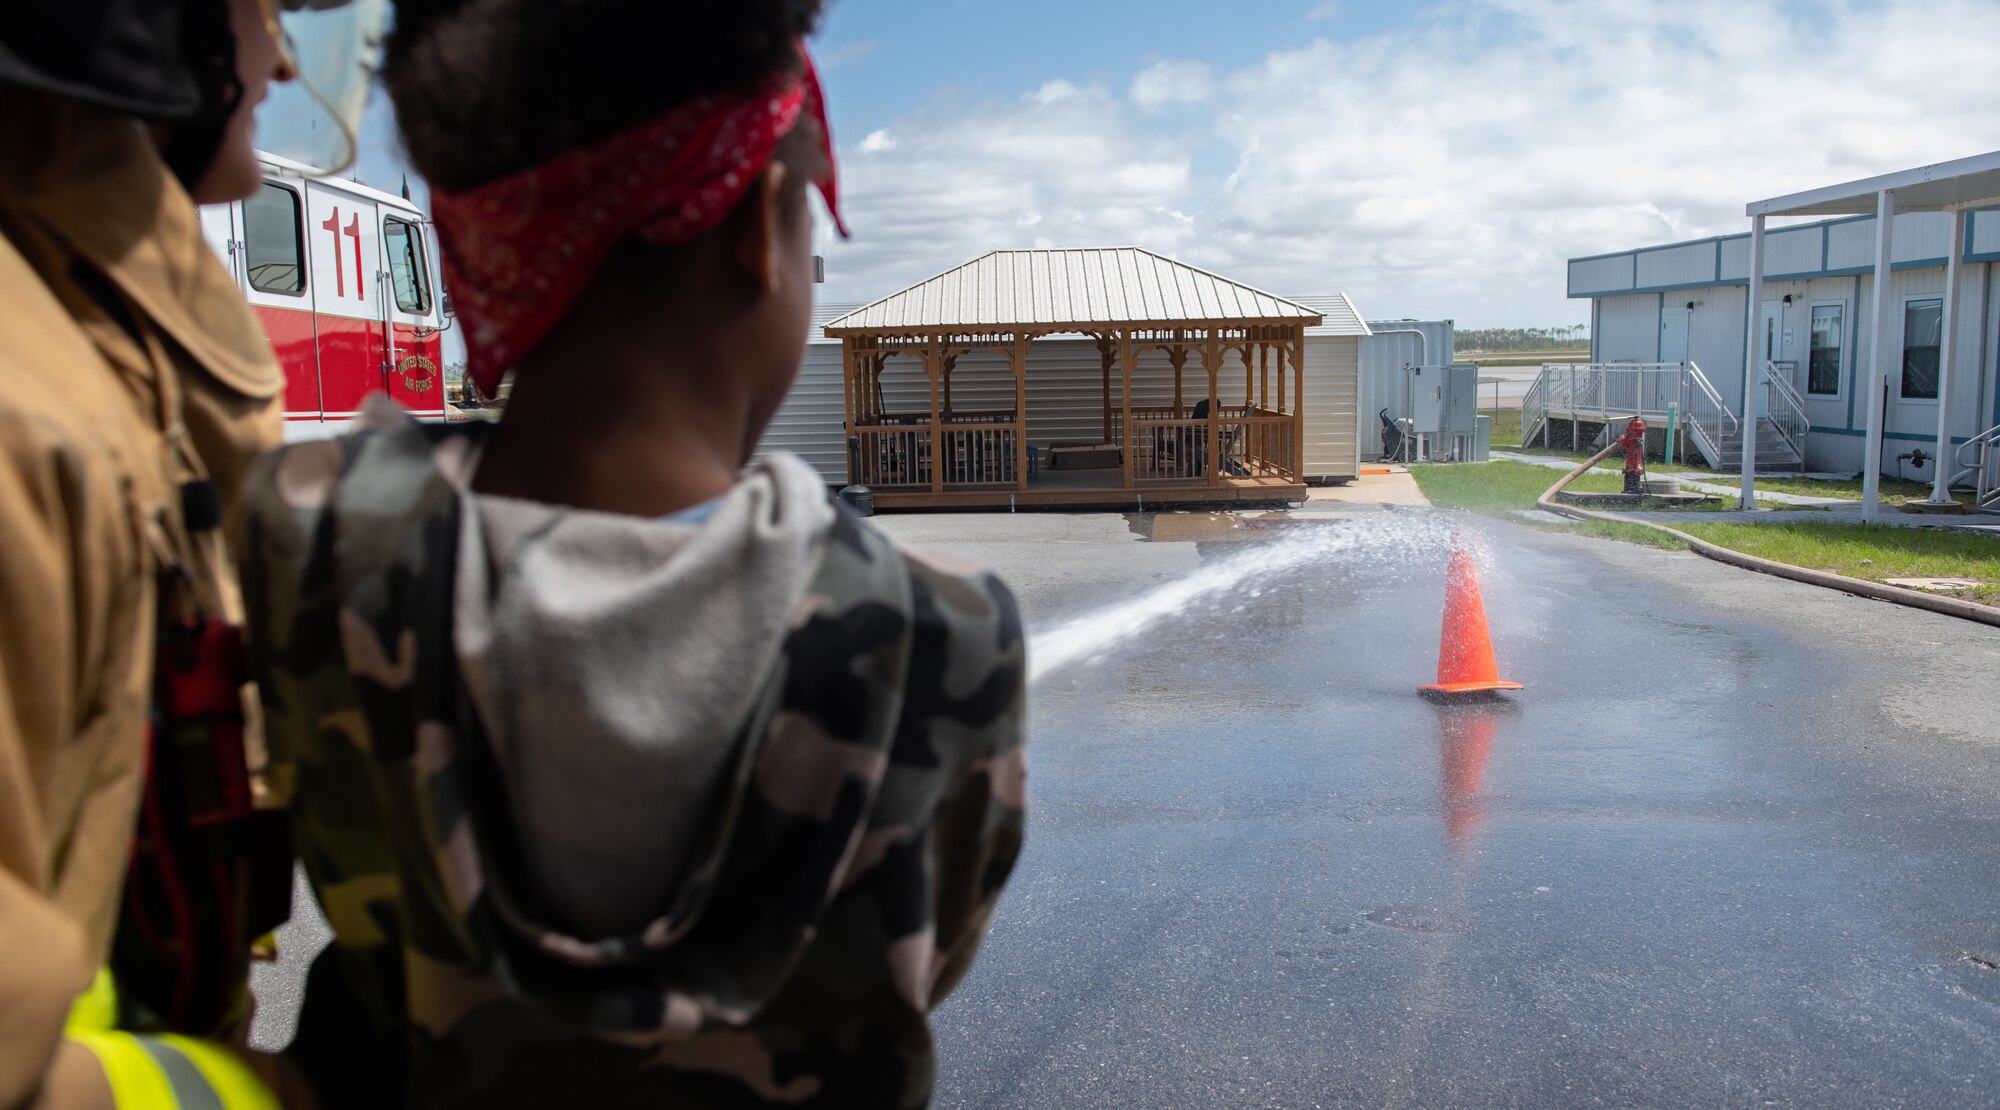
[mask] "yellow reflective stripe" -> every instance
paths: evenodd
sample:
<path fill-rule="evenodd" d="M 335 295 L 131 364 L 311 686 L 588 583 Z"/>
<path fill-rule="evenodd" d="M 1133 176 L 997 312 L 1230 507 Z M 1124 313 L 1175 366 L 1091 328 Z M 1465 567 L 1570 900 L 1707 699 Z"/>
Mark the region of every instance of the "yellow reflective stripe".
<path fill-rule="evenodd" d="M 72 1032 L 107 1031 L 114 1029 L 117 1023 L 117 996 L 114 982 L 108 969 L 101 968 L 90 988 L 75 1000 L 64 1028 Z"/>
<path fill-rule="evenodd" d="M 123 1032 L 84 1031 L 71 1033 L 68 1039 L 90 1051 L 104 1070 L 118 1108 L 132 1110 L 279 1110 L 280 1102 L 240 1057 L 216 1044 L 176 1035 L 143 1038 Z"/>
<path fill-rule="evenodd" d="M 165 1072 L 134 1036 L 116 1032 L 77 1032 L 70 1035 L 69 1039 L 92 1053 L 103 1070 L 111 1088 L 117 1107 L 146 1110 L 179 1110 L 180 1106 Z"/>
<path fill-rule="evenodd" d="M 240 1056 L 215 1044 L 177 1035 L 162 1035 L 155 1040 L 183 1054 L 204 1079 L 223 1110 L 278 1110 L 280 1102 Z"/>

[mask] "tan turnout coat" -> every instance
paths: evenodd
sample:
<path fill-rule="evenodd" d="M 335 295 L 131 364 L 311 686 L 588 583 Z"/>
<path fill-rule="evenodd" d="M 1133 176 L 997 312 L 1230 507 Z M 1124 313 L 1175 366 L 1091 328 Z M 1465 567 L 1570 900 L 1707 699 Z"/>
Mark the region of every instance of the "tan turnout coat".
<path fill-rule="evenodd" d="M 279 439 L 281 375 L 254 317 L 200 234 L 195 208 L 135 121 L 36 94 L 0 86 L 0 1107 L 31 1095 L 57 1043 L 65 1012 L 108 953 L 142 780 L 158 575 L 170 557 L 187 565 L 208 611 L 236 617 L 241 602 L 221 534 L 190 541 L 179 520 L 179 485 L 203 475 L 214 479 L 232 510 L 248 463 Z"/>

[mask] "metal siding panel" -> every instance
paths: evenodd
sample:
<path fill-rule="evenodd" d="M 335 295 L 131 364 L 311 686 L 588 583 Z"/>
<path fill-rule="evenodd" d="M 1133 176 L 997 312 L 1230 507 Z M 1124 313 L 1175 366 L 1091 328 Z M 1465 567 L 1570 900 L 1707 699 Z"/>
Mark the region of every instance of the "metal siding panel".
<path fill-rule="evenodd" d="M 1636 286 L 1642 288 L 1679 285 L 1713 280 L 1716 261 L 1715 243 L 1695 243 L 1663 250 L 1645 251 L 1636 255 L 1635 272 Z"/>
<path fill-rule="evenodd" d="M 1827 266 L 1831 271 L 1873 266 L 1874 260 L 1875 219 L 1871 218 L 1835 224 L 1828 227 Z"/>
<path fill-rule="evenodd" d="M 1569 263 L 1569 295 L 1574 296 L 1633 289 L 1634 256 L 1629 253 L 1608 258 L 1584 260 L 1574 260 Z"/>
<path fill-rule="evenodd" d="M 1659 334 L 1658 298 L 1650 294 L 1600 298 L 1598 347 L 1600 360 L 1606 362 L 1651 362 L 1656 356 Z"/>
<path fill-rule="evenodd" d="M 1785 230 L 1766 234 L 1765 276 L 1817 272 L 1821 269 L 1822 229 L 1816 224 L 1793 230 Z"/>
<path fill-rule="evenodd" d="M 2000 212 L 1981 212 L 1972 214 L 1972 252 L 1978 254 L 2000 253 Z"/>
<path fill-rule="evenodd" d="M 1952 214 L 1944 212 L 1912 212 L 1895 216 L 1891 256 L 1893 262 L 1947 258 L 1951 250 Z"/>
<path fill-rule="evenodd" d="M 1723 239 L 1718 245 L 1719 261 L 1719 280 L 1732 280 L 1747 281 L 1749 270 L 1750 243 L 1747 237 Z"/>
<path fill-rule="evenodd" d="M 1102 440 L 1101 363 L 1094 340 L 1051 339 L 1038 341 L 1031 346 L 1027 380 L 1027 439 L 1044 451 L 1051 442 L 1062 440 L 1096 443 Z M 1120 401 L 1114 369 L 1113 406 Z"/>
<path fill-rule="evenodd" d="M 1697 306 L 1690 315 L 1688 357 L 1697 364 L 1715 385 L 1733 412 L 1741 408 L 1742 366 L 1745 351 L 1744 308 L 1747 298 L 1747 287 L 1726 286 L 1694 291 L 1680 303 L 1693 299 Z"/>
<path fill-rule="evenodd" d="M 847 456 L 843 423 L 845 408 L 842 367 L 842 349 L 839 343 L 809 343 L 796 382 L 772 420 L 753 455 L 753 461 L 781 451 L 798 455 L 830 484 L 844 484 L 847 477 Z"/>
<path fill-rule="evenodd" d="M 1378 457 L 1380 446 L 1380 413 L 1386 408 L 1391 420 L 1407 415 L 1405 366 L 1426 363 L 1437 365 L 1449 360 L 1453 329 L 1449 322 L 1371 321 L 1369 326 L 1382 328 L 1382 332 L 1358 340 L 1358 375 L 1357 434 L 1366 458 Z M 1386 329 L 1415 327 L 1424 333 L 1422 337 Z"/>
<path fill-rule="evenodd" d="M 1307 338 L 1303 374 L 1305 385 L 1305 439 L 1304 472 L 1308 477 L 1349 478 L 1357 476 L 1359 426 L 1358 351 L 1360 341 L 1357 337 L 1328 336 Z"/>

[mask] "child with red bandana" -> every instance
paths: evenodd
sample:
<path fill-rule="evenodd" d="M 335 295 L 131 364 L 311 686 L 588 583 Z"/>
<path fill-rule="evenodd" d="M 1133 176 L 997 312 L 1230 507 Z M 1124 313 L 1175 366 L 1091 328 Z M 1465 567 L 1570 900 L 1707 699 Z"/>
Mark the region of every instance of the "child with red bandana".
<path fill-rule="evenodd" d="M 997 578 L 902 552 L 831 500 L 811 469 L 787 455 L 744 467 L 801 361 L 811 302 L 811 183 L 839 226 L 833 158 L 818 81 L 803 43 L 818 14 L 810 0 L 402 1 L 384 75 L 413 161 L 432 183 L 436 222 L 475 381 L 487 393 L 511 369 L 514 389 L 499 427 L 423 427 L 380 407 L 346 440 L 287 448 L 262 469 L 246 537 L 246 593 L 274 760 L 293 780 L 296 845 L 336 936 L 313 970 L 294 1051 L 326 1104 L 923 1106 L 935 1072 L 926 1015 L 966 970 L 1021 843 L 1024 650 L 1017 607 Z"/>

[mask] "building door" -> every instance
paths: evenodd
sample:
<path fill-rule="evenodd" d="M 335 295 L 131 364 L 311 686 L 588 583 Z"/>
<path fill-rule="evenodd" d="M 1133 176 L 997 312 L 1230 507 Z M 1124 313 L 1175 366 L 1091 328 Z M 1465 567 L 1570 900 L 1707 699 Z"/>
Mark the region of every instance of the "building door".
<path fill-rule="evenodd" d="M 1688 356 L 1688 346 L 1690 310 L 1680 306 L 1670 306 L 1662 309 L 1658 360 L 1663 363 L 1677 363 L 1686 361 Z"/>
<path fill-rule="evenodd" d="M 1769 363 L 1782 359 L 1783 307 L 1782 302 L 1764 302 L 1761 311 L 1757 361 L 1757 387 L 1754 391 L 1755 411 L 1760 418 L 1768 415 Z"/>

